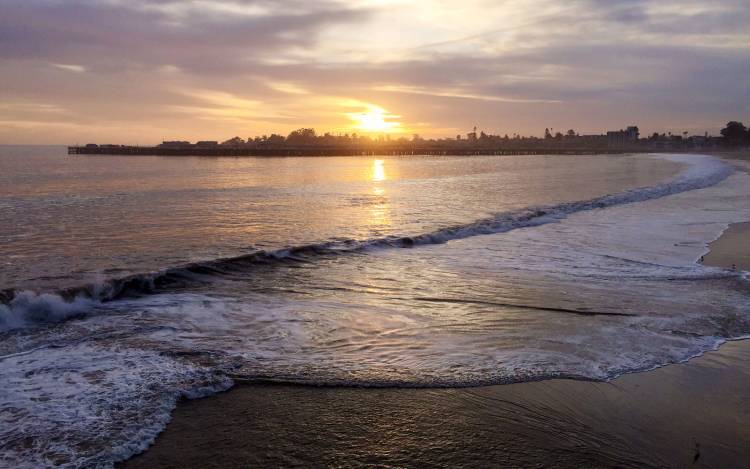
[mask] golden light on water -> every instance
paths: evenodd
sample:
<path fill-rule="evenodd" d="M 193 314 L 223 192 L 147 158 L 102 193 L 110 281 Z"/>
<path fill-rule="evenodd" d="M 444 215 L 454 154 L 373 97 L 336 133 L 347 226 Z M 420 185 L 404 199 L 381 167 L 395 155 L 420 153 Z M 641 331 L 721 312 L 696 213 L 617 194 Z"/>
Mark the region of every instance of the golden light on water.
<path fill-rule="evenodd" d="M 387 180 L 387 175 L 385 169 L 385 161 L 381 159 L 376 159 L 372 162 L 370 178 L 373 183 L 373 193 L 376 202 L 369 207 L 368 219 L 368 223 L 374 235 L 380 235 L 391 225 L 390 210 L 390 206 L 385 189 L 381 184 Z"/>
<path fill-rule="evenodd" d="M 372 180 L 375 182 L 381 182 L 386 180 L 386 175 L 384 165 L 384 161 L 379 159 L 373 160 L 372 173 Z"/>

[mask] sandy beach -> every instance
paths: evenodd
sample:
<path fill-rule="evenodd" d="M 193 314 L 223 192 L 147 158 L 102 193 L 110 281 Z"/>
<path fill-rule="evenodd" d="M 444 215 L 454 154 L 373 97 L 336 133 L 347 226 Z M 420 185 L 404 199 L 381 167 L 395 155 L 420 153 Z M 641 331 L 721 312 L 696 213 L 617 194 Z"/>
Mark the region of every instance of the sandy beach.
<path fill-rule="evenodd" d="M 704 256 L 704 263 L 708 265 L 730 268 L 734 266 L 737 270 L 750 271 L 750 249 L 747 248 L 750 243 L 750 222 L 747 223 L 739 223 L 731 225 L 722 235 L 720 239 L 710 244 L 710 252 Z"/>
<path fill-rule="evenodd" d="M 441 467 L 455 466 L 556 467 L 746 467 L 750 458 L 750 428 L 746 423 L 750 415 L 750 340 L 727 342 L 718 349 L 684 363 L 619 377 L 606 383 L 558 379 L 517 384 L 459 389 L 376 389 L 271 385 L 239 385 L 215 397 L 179 403 L 171 422 L 150 449 L 119 467 L 236 467 L 240 466 Z M 704 264 L 750 270 L 750 223 L 733 224 L 711 245 Z"/>
<path fill-rule="evenodd" d="M 745 467 L 750 456 L 750 428 L 745 423 L 750 415 L 750 366 L 750 340 L 726 343 L 720 350 L 682 364 L 624 376 L 607 383 L 560 380 L 466 389 L 371 389 L 286 386 L 240 386 L 215 397 L 181 403 L 173 414 L 173 420 L 151 449 L 125 463 L 121 467 L 275 467 L 285 466 L 486 467 L 488 463 L 508 467 Z"/>
<path fill-rule="evenodd" d="M 726 268 L 730 268 L 734 265 L 739 270 L 750 271 L 750 222 L 732 224 L 722 235 L 719 239 L 709 245 L 710 250 L 704 257 L 704 264 Z M 750 151 L 745 151 L 718 153 L 714 155 L 726 160 L 739 169 L 750 172 Z"/>

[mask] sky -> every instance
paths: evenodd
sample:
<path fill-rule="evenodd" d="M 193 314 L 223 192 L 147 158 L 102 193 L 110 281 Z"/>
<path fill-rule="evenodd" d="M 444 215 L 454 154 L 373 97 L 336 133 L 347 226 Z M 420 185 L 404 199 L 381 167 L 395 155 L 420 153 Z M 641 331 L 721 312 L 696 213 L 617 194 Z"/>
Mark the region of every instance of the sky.
<path fill-rule="evenodd" d="M 468 133 L 474 126 L 494 134 L 543 135 L 544 128 L 588 134 L 639 124 L 642 132 L 715 133 L 729 120 L 750 122 L 750 5 L 747 0 L 569 0 L 564 2 L 541 0 L 406 0 L 308 1 L 299 0 L 0 0 L 0 144 L 78 144 L 89 143 L 153 144 L 166 140 L 215 140 L 287 132 L 303 127 L 313 127 L 319 132 L 442 137 Z"/>

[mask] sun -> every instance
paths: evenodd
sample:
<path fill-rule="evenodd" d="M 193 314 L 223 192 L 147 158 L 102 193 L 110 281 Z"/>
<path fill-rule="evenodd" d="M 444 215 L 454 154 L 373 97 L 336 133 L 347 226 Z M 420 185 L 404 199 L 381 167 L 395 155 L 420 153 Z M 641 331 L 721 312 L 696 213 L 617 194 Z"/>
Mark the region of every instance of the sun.
<path fill-rule="evenodd" d="M 361 131 L 374 133 L 383 132 L 402 132 L 401 123 L 396 121 L 400 116 L 391 114 L 382 107 L 368 103 L 356 103 L 365 108 L 362 112 L 345 113 L 353 122 L 352 127 Z"/>
<path fill-rule="evenodd" d="M 357 127 L 363 130 L 370 131 L 384 131 L 396 124 L 391 122 L 386 122 L 384 114 L 380 112 L 369 112 L 367 113 L 362 113 L 356 116 L 358 123 Z"/>

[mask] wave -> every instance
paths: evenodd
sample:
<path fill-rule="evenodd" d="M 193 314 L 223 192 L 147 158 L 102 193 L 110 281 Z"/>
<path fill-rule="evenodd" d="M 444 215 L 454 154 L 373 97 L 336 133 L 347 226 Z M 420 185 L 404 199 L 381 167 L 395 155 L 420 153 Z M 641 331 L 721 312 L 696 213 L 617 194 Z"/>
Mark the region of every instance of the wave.
<path fill-rule="evenodd" d="M 67 299 L 58 294 L 46 293 L 39 294 L 29 291 L 23 291 L 15 294 L 7 304 L 0 304 L 0 331 L 19 328 L 32 324 L 41 323 L 54 323 L 81 316 L 95 304 L 97 300 L 81 296 L 77 296 L 71 299 Z"/>
<path fill-rule="evenodd" d="M 712 157 L 670 155 L 663 158 L 689 165 L 686 169 L 669 181 L 653 186 L 638 188 L 586 200 L 526 208 L 502 213 L 466 224 L 447 227 L 428 233 L 412 236 L 390 236 L 363 240 L 341 239 L 315 244 L 289 247 L 271 251 L 259 251 L 244 255 L 192 263 L 155 272 L 110 279 L 97 283 L 69 288 L 52 293 L 37 293 L 26 290 L 9 289 L 0 291 L 0 331 L 43 323 L 57 322 L 84 314 L 94 305 L 125 298 L 131 298 L 184 288 L 201 283 L 208 283 L 218 278 L 228 278 L 244 275 L 261 265 L 289 262 L 310 262 L 317 258 L 389 248 L 410 248 L 423 245 L 440 244 L 453 240 L 488 234 L 496 234 L 558 221 L 574 213 L 645 201 L 712 186 L 726 179 L 734 170 L 728 165 Z"/>
<path fill-rule="evenodd" d="M 234 371 L 224 371 L 222 376 L 232 380 L 233 385 L 288 385 L 321 388 L 364 388 L 381 389 L 386 388 L 409 389 L 451 389 L 514 384 L 560 379 L 593 382 L 609 382 L 628 374 L 648 372 L 674 364 L 683 364 L 716 350 L 726 343 L 750 339 L 750 335 L 740 335 L 735 337 L 710 337 L 696 336 L 697 344 L 675 359 L 667 358 L 657 363 L 646 362 L 625 365 L 594 376 L 581 372 L 541 371 L 532 371 L 525 373 L 515 370 L 513 375 L 495 375 L 489 374 L 479 377 L 462 376 L 456 379 L 435 377 L 418 381 L 413 378 L 399 379 L 379 378 L 363 379 L 359 376 L 344 377 L 316 376 L 305 376 L 304 373 L 274 376 Z"/>

